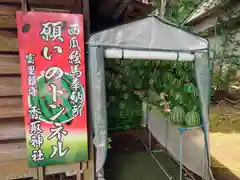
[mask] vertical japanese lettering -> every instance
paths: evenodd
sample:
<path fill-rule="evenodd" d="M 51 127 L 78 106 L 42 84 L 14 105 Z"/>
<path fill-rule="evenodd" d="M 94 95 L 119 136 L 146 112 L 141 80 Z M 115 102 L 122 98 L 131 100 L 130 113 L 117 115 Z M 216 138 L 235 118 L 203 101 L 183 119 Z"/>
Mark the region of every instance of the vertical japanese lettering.
<path fill-rule="evenodd" d="M 63 78 L 67 79 L 67 75 L 65 73 L 61 68 L 57 67 L 50 67 L 43 73 L 43 77 L 48 82 L 47 84 L 48 90 L 52 98 L 51 99 L 52 103 L 48 104 L 49 107 L 53 113 L 48 116 L 46 120 L 52 122 L 56 126 L 49 130 L 53 133 L 48 137 L 48 141 L 52 139 L 56 136 L 57 140 L 57 145 L 52 145 L 52 153 L 49 158 L 52 159 L 57 155 L 61 157 L 65 155 L 69 151 L 69 147 L 63 149 L 62 135 L 66 136 L 68 133 L 64 128 L 64 126 L 60 123 L 54 123 L 60 120 L 58 119 L 63 119 L 62 121 L 68 120 L 66 115 L 70 108 L 65 105 L 63 99 L 58 97 L 64 95 L 67 90 L 63 88 L 62 82 L 64 82 Z M 42 23 L 42 30 L 40 34 L 43 40 L 48 42 L 58 40 L 62 43 L 64 42 L 64 38 L 62 36 L 65 24 L 60 21 L 55 22 L 50 22 Z M 41 53 L 42 57 L 50 62 L 53 58 L 53 54 L 59 54 L 59 55 L 63 54 L 63 49 L 60 45 L 56 45 L 52 47 L 44 46 Z M 78 41 L 77 43 L 75 39 L 71 39 L 71 46 L 74 47 L 79 48 Z M 73 26 L 73 28 L 70 32 L 74 34 L 77 33 Z M 73 56 L 73 59 L 78 57 Z"/>
<path fill-rule="evenodd" d="M 43 152 L 41 148 L 43 144 L 44 140 L 44 137 L 42 136 L 43 130 L 42 132 L 41 125 L 39 119 L 41 112 L 38 106 L 36 105 L 30 105 L 30 106 L 28 110 L 28 116 L 31 120 L 30 124 L 29 122 L 30 128 L 29 132 L 30 134 L 30 141 L 28 142 L 30 146 L 34 148 L 34 150 L 32 152 L 31 157 L 32 161 L 36 163 L 36 162 L 44 160 L 44 156 Z M 29 53 L 25 55 L 25 58 L 27 62 L 28 66 L 28 92 L 29 96 L 33 98 L 36 97 L 37 93 L 37 82 L 35 72 L 35 59 L 36 55 L 32 53 Z"/>
<path fill-rule="evenodd" d="M 73 116 L 81 116 L 82 114 L 83 107 L 84 103 L 84 94 L 82 90 L 83 88 L 79 80 L 80 76 L 81 78 L 82 73 L 79 68 L 79 66 L 81 63 L 81 50 L 79 46 L 78 37 L 80 34 L 80 27 L 76 24 L 70 25 L 68 31 L 70 38 L 69 47 L 70 51 L 68 59 L 68 61 L 71 67 L 71 73 L 73 78 L 71 86 L 72 92 L 70 96 L 70 102 L 72 105 L 72 112 Z"/>
<path fill-rule="evenodd" d="M 52 146 L 52 150 L 53 150 L 50 156 L 50 158 L 54 158 L 57 154 L 60 158 L 61 157 L 65 156 L 69 149 L 69 147 L 65 147 L 67 148 L 63 149 L 63 143 L 62 138 L 63 134 L 65 137 L 68 133 L 65 129 L 64 131 L 64 126 L 60 123 L 54 123 L 54 125 L 55 127 L 50 129 L 50 131 L 53 133 L 49 135 L 51 136 L 48 136 L 48 140 L 50 140 L 54 138 L 55 136 L 57 140 L 57 144 L 56 146 L 54 145 Z"/>
<path fill-rule="evenodd" d="M 58 54 L 62 54 L 63 52 L 63 50 L 61 46 L 56 45 L 54 46 L 53 46 L 51 51 L 50 52 L 49 48 L 50 47 L 44 46 L 41 52 L 42 57 L 43 57 L 47 60 L 52 60 L 52 53 Z"/>
<path fill-rule="evenodd" d="M 83 23 L 83 18 L 81 14 L 54 13 L 40 12 L 33 12 L 29 13 L 17 12 L 17 21 L 20 59 L 22 78 L 22 88 L 27 150 L 28 164 L 30 168 L 52 165 L 78 162 L 88 159 L 87 130 L 84 89 L 85 83 L 85 77 L 84 54 L 82 54 L 83 46 L 83 29 L 79 23 Z"/>
<path fill-rule="evenodd" d="M 36 83 L 35 68 L 35 57 L 36 55 L 32 53 L 29 53 L 25 55 L 25 58 L 27 62 L 28 66 L 28 88 L 29 86 L 28 90 L 28 94 L 34 97 L 36 96 Z"/>
<path fill-rule="evenodd" d="M 41 23 L 42 27 L 42 29 L 40 33 L 42 39 L 47 42 L 52 41 L 58 40 L 62 43 L 64 42 L 64 38 L 62 37 L 62 33 L 64 29 L 65 23 L 61 22 L 62 21 L 58 21 L 56 22 L 51 22 Z M 61 54 L 63 53 L 63 50 L 61 46 L 56 45 L 51 48 L 51 50 L 50 52 L 49 48 L 50 47 L 44 46 L 41 52 L 41 55 L 47 60 L 52 60 L 52 53 Z"/>
<path fill-rule="evenodd" d="M 79 36 L 80 34 L 80 29 L 78 24 L 74 24 L 70 25 L 70 26 L 68 30 L 68 32 L 70 36 L 75 36 L 73 35 Z"/>
<path fill-rule="evenodd" d="M 40 33 L 41 36 L 43 40 L 48 42 L 49 41 L 55 41 L 57 38 L 60 42 L 64 42 L 64 40 L 62 36 L 62 31 L 64 28 L 64 23 L 60 21 L 56 21 L 58 22 L 50 22 L 42 23 L 42 29 Z"/>

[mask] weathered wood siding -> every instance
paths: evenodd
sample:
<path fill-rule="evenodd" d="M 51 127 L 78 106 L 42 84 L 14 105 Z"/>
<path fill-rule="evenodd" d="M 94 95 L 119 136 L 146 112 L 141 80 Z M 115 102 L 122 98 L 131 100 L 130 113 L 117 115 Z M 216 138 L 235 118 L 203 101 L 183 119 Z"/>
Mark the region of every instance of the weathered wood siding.
<path fill-rule="evenodd" d="M 9 179 L 14 179 L 30 177 L 37 179 L 42 180 L 45 175 L 67 172 L 69 174 L 77 174 L 77 180 L 93 180 L 93 160 L 87 162 L 68 165 L 50 166 L 42 168 L 28 168 L 26 154 L 27 156 L 25 141 L 25 135 L 23 115 L 20 67 L 20 62 L 18 54 L 18 47 L 16 23 L 16 11 L 21 9 L 21 5 L 20 0 L 0 0 L 0 180 Z M 82 6 L 83 2 L 80 0 L 28 0 L 30 10 L 39 11 L 50 11 L 54 12 L 58 11 L 80 13 L 83 8 Z M 91 144 L 90 148 L 91 152 L 90 157 L 93 158 L 93 149 Z M 79 169 L 85 169 L 84 174 L 82 176 Z M 87 17 L 88 10 L 84 11 Z M 87 0 L 83 0 L 86 5 Z"/>

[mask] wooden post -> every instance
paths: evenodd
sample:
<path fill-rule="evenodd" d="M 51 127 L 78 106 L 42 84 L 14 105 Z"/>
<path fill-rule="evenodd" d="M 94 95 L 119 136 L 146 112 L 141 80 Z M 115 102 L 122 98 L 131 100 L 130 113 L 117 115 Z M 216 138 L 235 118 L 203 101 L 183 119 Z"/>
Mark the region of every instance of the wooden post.
<path fill-rule="evenodd" d="M 92 121 L 88 113 L 88 136 L 89 158 L 88 162 L 82 162 L 81 170 L 83 170 L 84 174 L 82 175 L 84 175 L 83 179 L 86 180 L 94 180 L 95 175 L 95 171 L 94 162 L 95 164 L 94 155 L 93 136 Z M 90 13 L 89 0 L 78 0 L 76 1 L 81 2 L 81 9 L 78 8 L 83 15 L 84 23 L 84 39 L 86 43 L 90 35 Z M 85 62 L 87 68 L 88 59 L 88 55 L 89 54 L 85 53 Z M 85 52 L 89 51 L 88 50 L 88 47 L 85 43 Z M 92 106 L 88 104 L 88 111 L 91 107 Z M 80 175 L 77 175 L 77 178 L 81 179 Z M 86 90 L 88 91 L 88 87 Z M 87 78 L 88 80 L 88 77 Z M 88 100 L 88 97 L 87 98 Z"/>
<path fill-rule="evenodd" d="M 86 169 L 84 172 L 84 180 L 94 180 L 95 178 L 95 158 L 94 154 L 93 137 L 93 131 L 92 120 L 89 114 L 88 115 L 88 131 L 89 155 L 89 160 L 86 164 L 85 162 L 85 168 L 82 169 Z M 82 0 L 83 5 L 83 12 L 84 22 L 85 42 L 87 42 L 87 41 L 90 36 L 90 13 L 89 0 Z M 87 68 L 88 62 L 88 55 L 89 54 L 85 53 L 86 63 L 85 62 Z M 88 51 L 88 47 L 85 43 L 85 50 L 86 52 Z M 90 110 L 91 106 L 92 105 L 88 104 L 88 110 Z M 87 99 L 89 99 L 88 96 Z M 88 81 L 87 84 L 88 86 Z M 87 90 L 88 92 L 88 87 Z M 88 77 L 87 78 L 88 80 Z"/>
<path fill-rule="evenodd" d="M 44 167 L 38 167 L 38 180 L 44 180 Z"/>
<path fill-rule="evenodd" d="M 84 27 L 85 37 L 85 41 L 87 41 L 89 37 L 90 33 L 90 13 L 89 0 L 82 0 L 82 5 L 83 9 L 82 10 L 84 21 Z"/>

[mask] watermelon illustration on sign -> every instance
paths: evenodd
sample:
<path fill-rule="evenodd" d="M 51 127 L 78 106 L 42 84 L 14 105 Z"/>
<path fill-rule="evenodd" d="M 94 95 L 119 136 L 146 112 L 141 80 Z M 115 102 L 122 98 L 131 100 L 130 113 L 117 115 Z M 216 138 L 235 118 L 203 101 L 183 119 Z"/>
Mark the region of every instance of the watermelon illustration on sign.
<path fill-rule="evenodd" d="M 73 111 L 74 106 L 76 106 L 76 103 L 83 103 L 84 96 L 84 92 L 83 87 L 80 83 L 79 87 L 79 91 L 77 93 L 79 95 L 74 97 L 74 101 L 71 100 L 71 96 L 76 93 L 73 89 L 73 79 L 71 75 L 65 72 L 59 67 L 52 67 L 48 69 L 44 73 L 44 70 L 37 79 L 37 96 L 33 97 L 29 95 L 29 104 L 32 106 L 38 106 L 41 112 L 40 116 L 40 120 L 50 123 L 66 123 L 70 121 L 77 116 Z M 84 105 L 78 104 L 80 108 Z"/>

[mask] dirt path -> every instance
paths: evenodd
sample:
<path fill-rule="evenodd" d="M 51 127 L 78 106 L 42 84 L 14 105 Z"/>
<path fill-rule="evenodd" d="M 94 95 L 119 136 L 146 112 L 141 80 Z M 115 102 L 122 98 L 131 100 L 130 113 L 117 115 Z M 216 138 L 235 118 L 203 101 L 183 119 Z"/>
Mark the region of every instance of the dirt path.
<path fill-rule="evenodd" d="M 212 165 L 215 176 L 217 180 L 236 180 L 240 179 L 240 109 L 235 108 L 232 106 L 225 104 L 220 104 L 222 105 L 211 106 L 210 131 L 210 147 L 212 158 Z"/>
<path fill-rule="evenodd" d="M 166 172 L 167 172 L 168 176 L 167 176 L 147 151 L 143 144 L 137 135 L 132 131 L 128 131 L 125 133 L 121 132 L 117 135 L 112 136 L 112 148 L 108 152 L 107 160 L 105 166 L 105 175 L 107 180 L 165 180 L 169 180 L 169 175 L 172 180 L 179 180 L 179 167 L 166 152 L 158 153 L 154 155 Z M 160 147 L 156 140 L 152 140 L 152 148 Z M 185 180 L 190 178 L 184 177 Z M 148 134 L 146 134 L 146 138 L 148 138 Z"/>
<path fill-rule="evenodd" d="M 118 135 L 115 134 L 112 138 L 111 148 L 108 152 L 107 160 L 105 166 L 105 175 L 107 180 L 143 180 L 147 179 L 156 180 L 160 179 L 164 180 L 168 180 L 168 178 L 161 170 L 155 162 L 151 157 L 146 151 L 144 146 L 138 138 L 134 133 L 128 131 L 125 133 L 121 133 Z"/>

